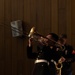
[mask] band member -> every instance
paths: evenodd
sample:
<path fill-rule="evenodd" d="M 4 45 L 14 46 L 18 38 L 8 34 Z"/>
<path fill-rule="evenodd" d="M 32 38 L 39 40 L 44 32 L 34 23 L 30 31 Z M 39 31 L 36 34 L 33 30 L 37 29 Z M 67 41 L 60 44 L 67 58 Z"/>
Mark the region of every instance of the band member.
<path fill-rule="evenodd" d="M 29 38 L 29 43 L 27 47 L 27 56 L 28 56 L 28 58 L 30 58 L 30 59 L 37 59 L 35 60 L 35 65 L 33 70 L 32 75 L 55 75 L 55 67 L 54 64 L 52 66 L 50 61 L 51 61 L 51 59 L 54 59 L 57 56 L 57 59 L 56 60 L 58 60 L 59 58 L 58 58 L 59 57 L 58 54 L 56 53 L 56 46 L 55 46 L 55 42 L 52 41 L 58 41 L 58 37 L 57 34 L 54 33 L 50 33 L 46 36 L 46 38 L 41 37 L 41 39 L 39 39 L 39 44 L 40 46 L 37 46 L 37 52 L 34 52 L 32 50 L 33 49 L 32 39 L 31 38 Z M 48 38 L 47 40 L 46 38 Z M 56 54 L 57 54 L 57 55 Z"/>
<path fill-rule="evenodd" d="M 63 57 L 64 59 L 62 71 L 62 75 L 72 75 L 72 67 L 71 66 L 72 64 L 75 60 L 75 54 L 73 54 L 73 50 L 74 50 L 72 46 L 68 44 L 67 39 L 68 41 L 67 36 L 66 34 L 62 34 L 61 36 L 60 34 L 60 39 L 59 39 L 61 44 L 63 45 L 61 46 L 65 46 L 65 49 L 63 51 Z"/>

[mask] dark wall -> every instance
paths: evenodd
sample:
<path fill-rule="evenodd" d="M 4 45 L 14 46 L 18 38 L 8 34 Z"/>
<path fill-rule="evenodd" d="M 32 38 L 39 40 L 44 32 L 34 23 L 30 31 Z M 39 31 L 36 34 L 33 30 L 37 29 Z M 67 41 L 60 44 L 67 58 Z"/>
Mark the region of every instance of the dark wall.
<path fill-rule="evenodd" d="M 58 34 L 65 33 L 67 34 L 69 39 L 69 43 L 71 43 L 74 47 L 75 45 L 75 28 L 74 30 L 75 24 L 74 26 L 75 22 L 75 8 L 74 10 L 75 5 L 75 1 L 73 0 L 0 0 L 0 75 L 30 75 L 32 71 L 33 65 L 34 67 L 33 61 L 35 60 L 31 60 L 27 58 L 26 47 L 28 43 L 28 38 L 24 37 L 25 38 L 16 38 L 12 37 L 11 30 L 10 22 L 13 21 L 18 20 L 22 20 L 23 24 L 23 26 L 24 32 L 28 33 L 30 31 L 31 27 L 35 26 L 38 32 L 43 35 L 47 35 L 47 33 L 52 32 L 54 32 Z M 74 74 L 72 75 L 75 75 L 74 70 L 75 70 L 74 67 L 75 66 L 73 63 L 73 72 Z"/>

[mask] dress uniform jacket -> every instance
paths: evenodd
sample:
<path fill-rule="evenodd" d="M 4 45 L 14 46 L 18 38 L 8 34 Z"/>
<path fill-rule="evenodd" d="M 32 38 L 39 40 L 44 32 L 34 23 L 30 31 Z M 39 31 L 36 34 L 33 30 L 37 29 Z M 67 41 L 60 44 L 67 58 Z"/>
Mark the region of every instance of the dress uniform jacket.
<path fill-rule="evenodd" d="M 32 75 L 55 75 L 55 69 L 54 64 L 50 62 L 52 58 L 53 59 L 56 61 L 60 58 L 61 54 L 61 53 L 56 51 L 56 47 L 53 46 L 53 48 L 50 48 L 50 46 L 47 46 L 37 47 L 37 52 L 36 53 L 31 50 L 33 49 L 31 45 L 31 47 L 27 46 L 27 54 L 28 58 L 33 59 L 37 59 L 35 61 L 35 65 L 33 70 Z M 38 60 L 39 60 L 39 61 L 38 62 Z M 36 61 L 37 61 L 37 62 L 36 63 Z M 40 61 L 42 62 L 39 62 Z M 51 68 L 50 69 L 50 67 L 51 67 Z"/>
<path fill-rule="evenodd" d="M 75 55 L 72 54 L 73 48 L 71 45 L 65 45 L 65 50 L 63 51 L 63 55 L 66 60 L 63 64 L 62 73 L 62 75 L 72 75 L 72 67 L 71 66 L 72 64 L 75 60 Z"/>

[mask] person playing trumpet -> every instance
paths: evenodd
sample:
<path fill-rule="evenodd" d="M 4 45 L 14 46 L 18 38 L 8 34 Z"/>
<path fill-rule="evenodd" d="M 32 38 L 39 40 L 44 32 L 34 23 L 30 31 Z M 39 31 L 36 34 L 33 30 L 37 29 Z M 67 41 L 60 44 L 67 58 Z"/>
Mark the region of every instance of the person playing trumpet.
<path fill-rule="evenodd" d="M 56 41 L 57 43 L 58 39 L 58 35 L 54 33 L 50 33 L 45 37 L 47 38 L 45 38 L 41 36 L 39 40 L 38 38 L 39 45 L 37 47 L 37 52 L 34 52 L 32 51 L 33 47 L 33 43 L 32 42 L 34 38 L 33 37 L 29 38 L 28 42 L 27 51 L 27 55 L 29 59 L 35 59 L 35 63 L 33 64 L 35 64 L 32 72 L 32 75 L 56 75 L 55 65 L 52 63 L 51 65 L 51 59 L 52 59 L 56 60 L 54 59 L 55 57 L 57 61 L 58 60 L 60 55 L 60 52 L 56 51 L 57 49 L 56 45 L 54 44 L 57 44 L 53 41 Z M 57 59 L 56 57 L 57 55 Z"/>

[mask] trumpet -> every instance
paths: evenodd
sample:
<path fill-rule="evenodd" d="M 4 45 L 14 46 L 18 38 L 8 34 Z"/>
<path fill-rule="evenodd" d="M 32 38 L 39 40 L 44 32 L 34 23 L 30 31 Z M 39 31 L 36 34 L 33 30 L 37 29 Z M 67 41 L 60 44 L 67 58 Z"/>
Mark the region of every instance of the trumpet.
<path fill-rule="evenodd" d="M 29 33 L 28 37 L 31 38 L 35 41 L 39 42 L 43 44 L 46 44 L 49 40 L 49 39 L 35 31 L 35 27 L 32 27 Z"/>
<path fill-rule="evenodd" d="M 46 44 L 46 41 L 49 45 L 51 41 L 52 42 L 56 44 L 58 47 L 59 45 L 59 49 L 60 47 L 62 51 L 63 49 L 64 51 L 65 47 L 62 47 L 62 45 L 52 39 L 48 39 L 48 38 L 42 35 L 37 32 L 36 31 L 35 27 L 32 27 L 28 35 L 29 38 L 32 38 L 36 41 L 40 42 L 40 41 L 45 44 Z"/>
<path fill-rule="evenodd" d="M 61 70 L 63 66 L 62 62 L 60 61 L 58 61 L 58 64 L 56 61 L 52 60 L 50 61 L 53 62 L 56 68 L 56 75 L 61 75 Z"/>

